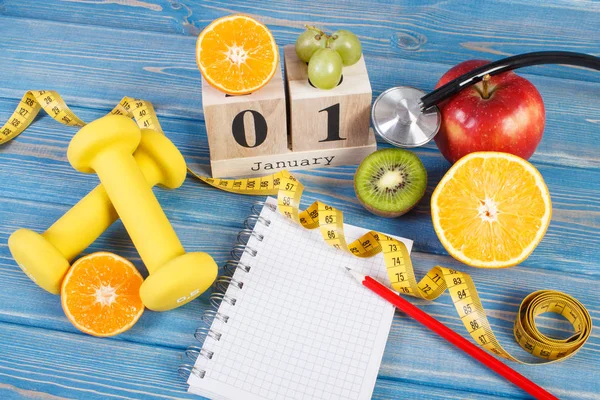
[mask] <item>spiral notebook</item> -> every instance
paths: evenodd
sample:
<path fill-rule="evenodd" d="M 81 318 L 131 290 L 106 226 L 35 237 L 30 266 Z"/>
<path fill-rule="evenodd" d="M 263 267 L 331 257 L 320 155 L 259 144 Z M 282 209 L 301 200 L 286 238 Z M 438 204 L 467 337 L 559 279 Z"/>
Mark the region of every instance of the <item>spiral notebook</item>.
<path fill-rule="evenodd" d="M 393 317 L 394 307 L 357 283 L 342 267 L 346 266 L 377 278 L 384 282 L 388 281 L 382 255 L 362 259 L 325 245 L 318 229 L 308 230 L 284 218 L 276 209 L 277 199 L 268 198 L 260 213 L 254 212 L 246 220 L 247 229 L 241 231 L 237 240 L 247 244 L 236 245 L 232 251 L 235 261 L 229 261 L 226 268 L 235 267 L 233 275 L 218 278 L 216 286 L 222 289 L 212 294 L 210 299 L 216 309 L 205 312 L 202 319 L 207 325 L 196 330 L 196 338 L 203 342 L 202 347 L 190 347 L 186 354 L 197 357 L 195 363 L 180 366 L 180 372 L 189 371 L 189 392 L 213 399 L 290 399 L 359 400 L 371 398 Z M 345 234 L 350 243 L 369 230 L 345 224 Z M 410 251 L 413 242 L 399 237 Z"/>

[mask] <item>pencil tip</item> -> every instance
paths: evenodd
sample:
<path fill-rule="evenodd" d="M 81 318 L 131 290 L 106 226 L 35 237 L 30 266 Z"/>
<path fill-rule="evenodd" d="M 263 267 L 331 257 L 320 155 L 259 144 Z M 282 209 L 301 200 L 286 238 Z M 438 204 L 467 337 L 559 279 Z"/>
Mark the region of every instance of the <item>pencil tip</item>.
<path fill-rule="evenodd" d="M 359 282 L 362 282 L 365 278 L 365 276 L 350 268 L 345 266 L 342 267 Z"/>

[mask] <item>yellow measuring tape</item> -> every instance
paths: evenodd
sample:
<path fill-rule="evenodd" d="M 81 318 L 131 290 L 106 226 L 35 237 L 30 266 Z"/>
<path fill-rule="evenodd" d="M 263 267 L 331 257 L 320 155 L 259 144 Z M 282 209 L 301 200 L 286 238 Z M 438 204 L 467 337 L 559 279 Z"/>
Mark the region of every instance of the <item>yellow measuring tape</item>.
<path fill-rule="evenodd" d="M 0 145 L 4 144 L 13 139 L 23 132 L 33 121 L 42 108 L 55 120 L 65 125 L 82 127 L 86 124 L 71 111 L 58 93 L 54 91 L 40 90 L 26 92 L 18 106 L 9 119 L 0 129 Z M 109 114 L 118 115 L 124 115 L 134 118 L 138 126 L 162 132 L 157 116 L 151 103 L 146 101 L 128 97 L 124 97 L 119 103 Z"/>
<path fill-rule="evenodd" d="M 242 179 L 216 179 L 200 176 L 189 170 L 199 180 L 225 191 L 250 195 L 277 195 L 279 211 L 286 217 L 308 229 L 319 228 L 323 238 L 328 245 L 358 257 L 370 257 L 382 253 L 392 287 L 397 291 L 411 296 L 433 301 L 448 290 L 457 312 L 468 332 L 475 341 L 490 352 L 507 359 L 526 364 L 509 354 L 499 343 L 492 330 L 473 282 L 469 274 L 439 266 L 432 268 L 423 279 L 417 282 L 408 250 L 402 242 L 378 232 L 371 231 L 347 245 L 343 227 L 343 215 L 340 210 L 318 201 L 301 212 L 300 202 L 304 186 L 286 170 L 270 176 Z M 580 349 L 590 336 L 592 327 L 591 317 L 583 305 L 573 297 L 557 291 L 545 290 L 532 293 L 522 301 L 514 326 L 514 335 L 520 346 L 528 352 L 549 362 L 558 361 L 572 356 Z M 52 91 L 31 91 L 26 93 L 17 109 L 0 131 L 0 144 L 7 142 L 20 134 L 33 120 L 41 108 L 57 121 L 69 126 L 81 126 L 86 125 L 66 105 L 59 95 Z M 134 118 L 140 127 L 162 131 L 152 104 L 146 101 L 125 97 L 110 113 L 126 115 Z M 549 338 L 538 330 L 535 323 L 535 317 L 546 312 L 562 314 L 573 326 L 576 333 L 566 339 Z"/>

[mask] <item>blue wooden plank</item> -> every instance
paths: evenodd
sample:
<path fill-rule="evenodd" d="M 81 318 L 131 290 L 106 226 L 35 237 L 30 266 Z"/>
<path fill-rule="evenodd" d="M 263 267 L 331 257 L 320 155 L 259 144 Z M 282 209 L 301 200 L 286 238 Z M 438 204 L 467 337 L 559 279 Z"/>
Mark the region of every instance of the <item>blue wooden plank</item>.
<path fill-rule="evenodd" d="M 398 313 L 395 318 L 379 376 L 413 384 L 432 385 L 442 388 L 447 387 L 516 398 L 522 395 L 519 391 L 417 324 Z M 594 293 L 594 288 L 585 280 L 560 279 L 555 273 L 533 272 L 518 268 L 514 270 L 503 270 L 499 275 L 490 271 L 478 270 L 474 272 L 493 326 L 501 342 L 513 351 L 516 346 L 512 342 L 511 324 L 515 314 L 517 304 L 527 291 L 542 287 L 559 288 L 567 281 L 569 286 L 590 310 L 596 323 L 600 314 L 599 302 Z M 182 326 L 178 319 L 192 311 L 192 319 L 197 317 L 197 310 L 190 310 L 190 306 L 185 306 L 175 312 L 161 314 L 169 319 L 156 319 L 159 313 L 146 313 L 140 322 L 143 328 L 121 342 L 124 337 L 112 339 L 101 339 L 77 335 L 63 343 L 46 347 L 47 336 L 59 341 L 66 334 L 55 332 L 43 333 L 30 347 L 39 346 L 40 351 L 49 350 L 48 358 L 57 359 L 64 346 L 74 346 L 72 351 L 66 355 L 76 366 L 80 357 L 83 368 L 91 368 L 89 356 L 81 357 L 80 352 L 90 353 L 96 347 L 101 348 L 98 357 L 103 357 L 103 350 L 112 347 L 129 351 L 140 346 L 133 346 L 131 342 L 138 342 L 156 333 L 153 327 L 160 328 L 175 347 L 181 352 L 183 347 L 192 342 L 191 337 L 180 336 Z M 515 366 L 519 371 L 555 392 L 562 398 L 591 398 L 600 387 L 593 373 L 598 367 L 596 360 L 600 351 L 600 338 L 594 333 L 588 344 L 576 357 L 552 366 L 540 367 Z M 417 302 L 422 308 L 454 329 L 466 336 L 459 320 L 453 316 L 452 306 L 447 296 L 435 302 Z M 440 260 L 417 254 L 415 260 L 419 272 L 424 272 L 426 268 L 440 262 Z M 1 329 L 2 342 L 18 349 L 9 329 Z M 537 319 L 542 329 L 554 326 L 550 319 Z M 112 360 L 120 360 L 123 350 L 111 350 Z M 35 293 L 19 288 L 19 292 L 28 299 L 35 297 Z M 51 308 L 42 304 L 38 309 L 38 313 L 51 312 Z M 90 371 L 90 380 L 97 381 L 99 372 Z M 565 331 L 554 330 L 551 334 L 559 333 L 565 337 Z M 453 268 L 458 264 L 442 262 Z M 139 364 L 145 362 L 144 357 L 138 357 Z M 148 317 L 154 320 L 150 323 L 143 321 Z M 102 359 L 103 363 L 110 364 L 110 360 Z M 569 376 L 570 380 L 562 380 L 563 376 Z M 42 357 L 41 363 L 48 362 Z M 31 349 L 23 352 L 32 353 Z"/>
<path fill-rule="evenodd" d="M 77 128 L 64 127 L 46 116 L 39 120 L 25 133 L 2 149 L 4 168 L 0 169 L 0 197 L 5 197 L 5 212 L 22 214 L 22 225 L 33 223 L 36 229 L 43 231 L 52 223 L 53 219 L 26 218 L 28 211 L 20 211 L 19 207 L 26 207 L 20 202 L 9 198 L 65 205 L 52 216 L 57 218 L 99 183 L 96 177 L 78 173 L 71 168 L 66 159 L 68 141 Z M 594 250 L 600 242 L 600 203 L 594 195 L 600 191 L 600 170 L 565 167 L 543 163 L 536 163 L 547 182 L 553 201 L 553 219 L 544 239 L 525 264 L 531 267 L 583 273 L 598 276 L 598 270 L 590 260 L 594 260 Z M 446 254 L 431 225 L 429 203 L 430 195 L 449 166 L 436 150 L 417 150 L 429 173 L 429 183 L 426 196 L 414 211 L 396 220 L 382 219 L 367 212 L 358 202 L 355 196 L 352 182 L 355 166 L 350 166 L 318 171 L 296 173 L 307 187 L 302 203 L 305 207 L 317 199 L 326 201 L 346 212 L 346 222 L 415 238 L 415 250 L 442 254 Z M 233 228 L 239 225 L 255 198 L 225 193 L 195 181 L 190 177 L 183 187 L 174 191 L 154 190 L 175 224 L 196 222 Z M 206 169 L 208 161 L 208 147 L 205 135 L 197 134 L 204 129 L 202 123 L 162 118 L 164 128 L 195 169 Z M 85 117 L 102 114 L 86 110 L 80 114 Z M 18 224 L 11 229 L 18 229 Z"/>
<path fill-rule="evenodd" d="M 213 19 L 232 13 L 246 13 L 261 19 L 272 29 L 279 44 L 293 43 L 305 24 L 315 24 L 330 31 L 346 27 L 357 33 L 363 42 L 366 54 L 448 64 L 455 64 L 469 58 L 496 58 L 530 51 L 551 50 L 579 51 L 594 54 L 600 54 L 600 41 L 596 32 L 600 22 L 600 13 L 597 3 L 571 0 L 556 2 L 541 2 L 533 0 L 509 0 L 486 2 L 452 0 L 441 2 L 437 0 L 420 1 L 358 0 L 341 4 L 310 3 L 300 0 L 258 4 L 242 0 L 228 1 L 225 5 L 218 1 L 137 1 L 101 2 L 76 1 L 65 2 L 58 0 L 36 2 L 5 0 L 2 13 L 6 15 L 81 24 L 195 36 Z M 585 71 L 575 68 L 547 66 L 532 68 L 531 73 L 598 82 L 597 72 Z"/>
<path fill-rule="evenodd" d="M 420 277 L 432 266 L 438 264 L 467 270 L 475 279 L 494 328 L 498 333 L 502 343 L 512 344 L 511 326 L 518 302 L 529 292 L 543 288 L 551 288 L 564 290 L 575 295 L 588 307 L 596 323 L 600 314 L 600 305 L 589 277 L 579 277 L 573 272 L 567 274 L 525 266 L 501 271 L 469 269 L 445 257 L 415 253 L 413 257 L 417 271 Z M 468 372 L 461 380 L 453 374 L 456 358 L 462 356 L 446 344 L 412 322 L 401 318 L 395 322 L 381 374 L 396 377 L 411 374 L 413 382 L 420 381 L 424 384 L 430 379 L 417 372 L 435 369 L 443 378 L 440 382 L 467 389 L 476 376 L 483 380 L 478 387 L 485 387 L 484 381 L 495 378 L 475 363 L 463 366 L 463 370 Z M 45 293 L 28 280 L 12 262 L 5 246 L 0 246 L 0 279 L 7 284 L 8 289 L 0 295 L 0 318 L 7 322 L 33 325 L 75 333 L 74 329 L 62 314 L 57 297 Z M 198 324 L 200 312 L 208 306 L 205 298 L 169 313 L 157 313 L 147 312 L 133 329 L 113 340 L 183 348 L 191 341 L 190 334 Z M 597 388 L 592 375 L 572 372 L 572 370 L 588 371 L 597 367 L 595 362 L 599 349 L 598 335 L 594 335 L 583 351 L 574 358 L 562 364 L 549 375 L 547 369 L 540 370 L 539 382 L 556 382 L 561 375 L 568 374 L 572 377 L 573 389 L 562 385 L 556 388 L 564 391 L 564 397 L 579 398 L 578 386 Z M 219 261 L 223 261 L 236 229 L 221 232 L 219 227 L 212 228 L 188 221 L 184 227 L 176 227 L 185 245 L 198 239 L 198 231 L 204 236 L 217 239 L 228 238 L 222 242 L 207 243 L 209 253 L 220 255 Z M 29 208 L 20 213 L 8 213 L 0 242 L 5 243 L 4 229 L 11 231 L 15 222 L 27 221 L 32 223 L 44 219 L 47 214 L 60 214 L 54 205 L 24 202 Z M 116 226 L 120 231 L 96 242 L 91 250 L 113 250 L 132 259 L 140 266 L 139 260 L 120 227 Z M 435 302 L 420 304 L 430 313 L 454 329 L 464 334 L 462 326 L 446 297 Z M 418 357 L 414 347 L 428 348 L 426 356 Z M 518 394 L 517 390 L 507 385 L 505 389 L 511 396 Z M 27 298 L 27 302 L 17 302 L 11 301 L 17 296 Z M 203 215 L 210 214 L 210 210 L 205 209 L 197 211 Z M 531 373 L 530 368 L 524 368 L 522 372 Z M 495 383 L 494 390 L 499 390 Z"/>
<path fill-rule="evenodd" d="M 493 271 L 468 269 L 474 276 L 482 294 L 484 303 L 490 314 L 492 323 L 503 343 L 512 343 L 510 324 L 518 302 L 530 291 L 542 288 L 553 288 L 562 289 L 576 295 L 590 310 L 597 325 L 600 312 L 600 306 L 589 278 L 577 278 L 574 273 L 565 277 L 550 271 L 544 272 L 523 266 L 509 270 Z M 424 384 L 430 379 L 422 371 L 435 370 L 436 374 L 448 378 L 444 384 L 456 384 L 457 377 L 453 375 L 456 361 L 461 355 L 411 321 L 397 317 L 392 332 L 381 372 L 383 376 L 412 376 L 413 383 L 421 379 Z M 2 318 L 12 322 L 34 324 L 48 328 L 76 332 L 69 324 L 61 312 L 57 297 L 46 294 L 30 282 L 12 262 L 5 249 L 0 249 L 2 254 L 1 279 L 9 289 L 2 294 L 0 312 Z M 169 313 L 157 313 L 147 312 L 132 330 L 118 337 L 113 341 L 140 342 L 181 348 L 191 342 L 190 333 L 198 323 L 198 317 L 207 304 L 205 298 Z M 568 374 L 574 387 L 591 388 L 591 393 L 598 389 L 593 373 L 574 372 L 595 370 L 599 344 L 598 335 L 594 335 L 581 353 L 564 363 L 547 378 L 548 368 L 539 369 L 541 376 L 535 378 L 541 383 L 560 381 L 558 377 Z M 461 333 L 463 329 L 446 297 L 430 304 L 420 304 L 430 313 Z M 492 378 L 494 391 L 502 381 L 495 381 L 492 375 L 488 376 L 478 365 L 472 364 L 463 368 L 466 374 L 458 387 L 486 387 Z M 415 254 L 414 259 L 420 277 L 431 266 L 439 263 L 451 267 L 466 268 L 443 257 Z M 121 249 L 113 237 L 94 244 L 96 249 L 111 248 L 135 260 L 133 249 Z M 561 398 L 581 398 L 581 391 L 567 388 L 562 384 L 555 390 L 563 390 Z M 507 386 L 508 395 L 516 397 L 519 393 Z M 91 346 L 103 345 L 106 340 L 97 339 Z M 228 243 L 222 243 L 215 250 L 228 249 Z M 26 302 L 13 302 L 17 296 L 27 298 Z M 481 377 L 481 382 L 472 384 L 473 376 Z M 533 369 L 525 368 L 521 371 L 529 376 Z M 426 356 L 414 350 L 427 348 Z M 224 237 L 223 233 L 210 235 L 216 238 Z M 3 337 L 2 342 L 11 343 L 11 339 Z M 23 217 L 17 214 L 13 218 L 18 221 Z M 186 226 L 193 232 L 193 223 Z M 184 233 L 181 240 L 185 240 L 189 235 Z M 26 215 L 33 215 L 34 211 L 30 210 Z M 96 380 L 96 375 L 92 374 L 91 380 Z"/>
<path fill-rule="evenodd" d="M 94 399 L 117 398 L 195 398 L 184 393 L 185 385 L 178 377 L 176 369 L 183 357 L 180 350 L 139 345 L 116 341 L 98 341 L 91 337 L 44 330 L 8 324 L 1 324 L 3 341 L 1 345 L 3 357 L 0 363 L 0 378 L 5 386 L 0 386 L 1 392 L 25 395 L 16 389 L 23 389 L 40 393 L 59 394 L 64 397 Z"/>
<path fill-rule="evenodd" d="M 274 31 L 279 44 L 294 41 L 301 21 L 313 19 L 314 8 L 301 9 L 291 1 L 262 5 L 231 2 L 225 7 L 213 2 L 100 2 L 92 5 L 76 2 L 5 2 L 0 3 L 0 32 L 4 39 L 3 82 L 0 88 L 0 121 L 7 119 L 25 88 L 57 88 L 87 121 L 103 114 L 125 93 L 154 101 L 167 132 L 195 168 L 207 167 L 208 157 L 199 90 L 199 74 L 195 66 L 192 35 L 215 17 L 239 10 L 262 15 Z M 18 398 L 40 393 L 71 397 L 184 397 L 169 356 L 178 361 L 207 302 L 205 297 L 170 313 L 146 313 L 134 329 L 114 339 L 96 339 L 77 333 L 63 315 L 57 298 L 38 289 L 14 264 L 4 243 L 11 231 L 23 225 L 41 231 L 97 183 L 96 178 L 75 173 L 65 160 L 66 146 L 75 129 L 64 128 L 45 116 L 15 142 L 0 149 L 0 221 L 0 282 L 0 353 L 8 357 L 0 359 L 0 397 Z M 532 257 L 522 266 L 504 271 L 469 270 L 473 274 L 500 340 L 512 350 L 511 324 L 518 303 L 527 293 L 540 288 L 559 288 L 577 296 L 589 309 L 596 325 L 600 315 L 600 306 L 594 291 L 598 278 L 594 249 L 598 243 L 598 146 L 595 140 L 599 115 L 597 75 L 555 67 L 531 70 L 528 76 L 543 94 L 548 114 L 547 134 L 533 159 L 548 181 L 556 209 L 550 231 Z M 318 20 L 328 27 L 351 26 L 363 37 L 374 93 L 400 83 L 429 89 L 449 65 L 464 58 L 497 52 L 515 52 L 547 46 L 598 52 L 597 35 L 584 34 L 599 22 L 593 4 L 566 1 L 547 5 L 524 1 L 482 6 L 452 1 L 432 4 L 401 3 L 401 14 L 393 3 L 346 3 L 332 12 L 319 5 Z M 395 319 L 374 398 L 525 398 L 522 394 L 398 313 Z M 225 259 L 240 222 L 254 198 L 226 194 L 188 180 L 180 191 L 155 190 L 187 248 L 211 252 L 219 262 Z M 346 222 L 416 238 L 416 250 L 444 254 L 431 228 L 427 203 L 405 218 L 389 221 L 369 215 L 355 200 L 351 185 L 354 166 L 297 174 L 308 188 L 305 201 L 322 199 L 346 211 Z M 596 398 L 600 388 L 594 377 L 598 370 L 599 337 L 595 332 L 583 351 L 568 361 L 540 369 L 522 366 L 516 368 L 563 398 Z M 132 259 L 144 269 L 121 226 L 117 224 L 89 250 L 110 249 Z M 418 304 L 454 329 L 464 333 L 446 295 L 435 302 Z M 447 167 L 432 144 L 418 151 L 431 173 L 429 193 Z M 447 256 L 416 252 L 413 257 L 420 277 L 435 263 L 467 270 Z M 538 322 L 552 333 L 564 333 L 561 327 L 544 318 Z M 486 9 L 472 25 L 464 25 L 469 10 L 479 10 Z M 139 365 L 121 361 L 139 351 Z M 410 47 L 413 39 L 428 41 Z M 381 17 L 381 4 L 390 12 Z M 33 364 L 40 369 L 30 374 Z M 415 28 L 414 21 L 426 21 Z"/>
<path fill-rule="evenodd" d="M 436 385 L 487 392 L 490 381 L 494 383 L 489 393 L 519 397 L 519 391 L 506 383 L 414 322 L 398 314 L 395 319 L 380 373 L 382 377 L 393 377 L 414 383 L 429 384 L 433 379 Z M 550 273 L 527 273 L 506 270 L 501 274 L 490 274 L 487 279 L 480 277 L 476 280 L 484 294 L 484 303 L 490 313 L 491 321 L 502 343 L 508 343 L 510 349 L 514 351 L 510 326 L 516 310 L 517 303 L 527 291 L 539 288 L 540 281 L 555 283 L 549 285 L 545 283 L 542 287 L 559 287 L 565 283 Z M 516 368 L 539 383 L 547 386 L 563 398 L 586 398 L 586 390 L 593 394 L 598 388 L 598 383 L 590 372 L 598 368 L 596 361 L 600 348 L 598 335 L 594 334 L 585 348 L 576 357 L 550 367 L 536 368 L 520 366 Z M 463 328 L 457 318 L 449 317 L 454 312 L 447 296 L 433 303 L 418 302 L 425 310 L 462 334 Z M 569 279 L 569 287 L 578 289 L 578 296 L 588 307 L 597 323 L 599 314 L 598 301 L 594 296 L 592 287 L 586 287 L 585 280 L 580 279 L 579 288 Z M 143 336 L 138 332 L 126 341 L 155 333 L 148 326 L 171 327 L 174 320 L 154 320 L 152 324 L 145 325 Z M 123 346 L 111 343 L 119 340 L 85 338 L 76 340 L 90 341 L 89 346 Z M 185 346 L 192 340 L 178 336 L 180 325 L 173 328 L 175 336 L 169 337 L 174 345 Z M 426 259 L 417 254 L 415 258 L 419 270 L 440 261 Z M 550 321 L 543 319 L 539 322 L 542 329 L 550 325 Z M 4 329 L 2 334 L 7 338 L 1 343 L 13 343 L 13 338 L 6 337 Z M 22 294 L 29 299 L 33 295 L 24 290 Z M 513 283 L 516 274 L 519 284 L 517 289 Z M 431 376 L 423 371 L 435 371 L 435 378 Z M 561 380 L 561 376 L 570 376 L 569 381 Z M 43 306 L 39 308 L 42 313 L 49 308 Z M 189 311 L 189 305 L 179 311 Z M 61 337 L 56 332 L 52 337 Z M 457 363 L 461 368 L 457 374 Z M 514 279 L 505 279 L 511 275 Z M 174 313 L 163 313 L 162 316 Z"/>
<path fill-rule="evenodd" d="M 204 128 L 193 121 L 203 119 L 200 85 L 200 75 L 195 62 L 195 39 L 191 37 L 81 26 L 47 22 L 43 25 L 47 35 L 40 37 L 34 20 L 15 19 L 0 16 L 0 31 L 5 41 L 5 55 L 3 62 L 5 82 L 0 89 L 0 98 L 20 99 L 25 90 L 47 87 L 49 82 L 60 87 L 60 91 L 69 104 L 110 110 L 125 94 L 153 101 L 160 115 L 178 117 L 190 122 L 186 125 L 186 132 L 197 132 L 199 136 L 204 135 Z M 600 83 L 584 82 L 526 75 L 539 89 L 545 101 L 548 120 L 544 138 L 532 160 L 575 166 L 599 168 L 600 160 L 595 147 L 600 109 L 597 99 L 600 88 Z M 366 56 L 374 96 L 394 85 L 407 85 L 429 90 L 447 69 L 448 65 L 418 62 L 392 57 Z M 0 108 L 1 117 L 7 118 L 14 108 L 8 104 Z M 60 52 L 56 51 L 57 41 L 64 47 Z M 115 37 L 126 37 L 127 41 L 115 40 Z M 145 50 L 150 42 L 154 51 Z M 425 149 L 436 149 L 432 142 Z"/>
<path fill-rule="evenodd" d="M 0 343 L 0 352 L 4 355 L 0 361 L 0 397 L 4 399 L 39 397 L 47 399 L 64 398 L 107 399 L 115 398 L 180 399 L 196 399 L 200 397 L 184 393 L 187 387 L 176 371 L 178 365 L 186 361 L 181 350 L 148 346 L 26 327 L 22 326 L 0 323 L 3 339 Z M 465 392 L 452 387 L 424 386 L 406 379 L 390 379 L 381 376 L 377 381 L 373 399 L 397 399 L 399 395 L 406 399 L 420 399 L 424 396 L 430 399 L 464 399 Z M 469 399 L 490 399 L 504 397 L 502 393 L 489 391 L 485 394 L 469 393 Z M 512 398 L 525 398 L 519 394 Z M 55 393 L 60 393 L 60 397 L 54 397 Z"/>
<path fill-rule="evenodd" d="M 0 321 L 23 324 L 28 323 L 47 328 L 76 332 L 64 317 L 57 297 L 49 294 L 40 289 L 23 274 L 13 261 L 5 244 L 9 233 L 15 229 L 15 224 L 28 223 L 27 227 L 40 231 L 46 220 L 60 213 L 60 207 L 50 204 L 23 202 L 24 207 L 17 213 L 5 212 L 0 214 L 5 223 L 0 229 L 0 277 L 8 288 L 0 296 Z M 588 307 L 595 319 L 600 309 L 588 280 L 589 276 L 580 275 L 572 270 L 553 271 L 548 268 L 540 269 L 525 263 L 517 268 L 499 271 L 468 268 L 446 256 L 438 256 L 421 253 L 414 253 L 415 267 L 419 277 L 423 276 L 427 270 L 437 264 L 460 269 L 471 274 L 480 289 L 484 304 L 514 312 L 513 307 L 529 292 L 545 288 L 564 290 L 575 295 Z M 206 293 L 199 302 L 168 313 L 147 312 L 134 329 L 119 336 L 119 339 L 149 344 L 170 345 L 188 336 L 197 326 L 202 311 L 207 308 Z M 184 223 L 175 223 L 175 229 L 187 250 L 208 251 L 220 265 L 225 262 L 239 227 L 239 220 L 229 227 L 188 221 Z M 98 251 L 113 251 L 133 261 L 145 276 L 146 271 L 121 224 L 118 223 L 83 253 Z M 453 310 L 446 304 L 437 313 L 460 331 L 462 327 Z M 11 301 L 17 294 L 28 299 L 25 303 Z M 212 210 L 204 210 L 202 214 L 209 214 Z"/>

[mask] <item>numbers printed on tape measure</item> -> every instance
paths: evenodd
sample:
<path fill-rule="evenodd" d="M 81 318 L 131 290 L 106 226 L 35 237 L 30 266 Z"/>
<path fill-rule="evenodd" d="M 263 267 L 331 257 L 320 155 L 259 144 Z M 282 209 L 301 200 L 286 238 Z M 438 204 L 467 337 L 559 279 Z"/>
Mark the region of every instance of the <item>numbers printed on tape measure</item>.
<path fill-rule="evenodd" d="M 7 122 L 0 129 L 0 145 L 1 145 L 13 139 L 23 132 L 33 121 L 41 109 L 58 122 L 68 126 L 77 126 L 81 127 L 86 124 L 74 114 L 68 107 L 60 95 L 54 91 L 37 90 L 35 91 L 29 91 L 25 94 L 14 112 Z M 158 119 L 151 103 L 143 100 L 124 97 L 114 109 L 109 113 L 113 115 L 122 115 L 134 118 L 140 128 L 152 129 L 157 131 L 162 132 Z"/>
<path fill-rule="evenodd" d="M 454 306 L 466 329 L 475 341 L 490 352 L 510 360 L 522 363 L 501 347 L 492 331 L 474 284 L 469 274 L 439 266 L 432 268 L 421 281 L 417 282 L 408 250 L 402 242 L 372 230 L 348 245 L 343 230 L 343 215 L 341 211 L 318 200 L 303 211 L 298 210 L 304 186 L 287 171 L 283 170 L 271 176 L 234 180 L 216 179 L 200 176 L 188 169 L 193 176 L 209 185 L 228 192 L 251 195 L 277 195 L 279 212 L 309 230 L 319 227 L 325 242 L 333 247 L 362 258 L 382 253 L 392 287 L 398 292 L 422 299 L 434 300 L 448 290 Z M 548 290 L 530 293 L 519 306 L 513 332 L 515 339 L 521 347 L 535 356 L 554 362 L 574 355 L 584 344 L 590 335 L 592 327 L 591 315 L 578 300 L 564 293 Z M 41 109 L 58 122 L 71 126 L 85 126 L 84 122 L 75 115 L 55 91 L 27 91 L 9 119 L 0 129 L 0 145 L 12 140 L 27 128 Z M 124 115 L 134 119 L 139 126 L 163 133 L 151 102 L 125 96 L 109 114 Z M 539 332 L 534 322 L 535 317 L 546 312 L 553 312 L 564 316 L 573 326 L 576 332 L 568 341 L 551 339 Z M 196 295 L 196 291 L 192 291 L 189 296 L 182 296 L 177 302 L 182 302 Z"/>

